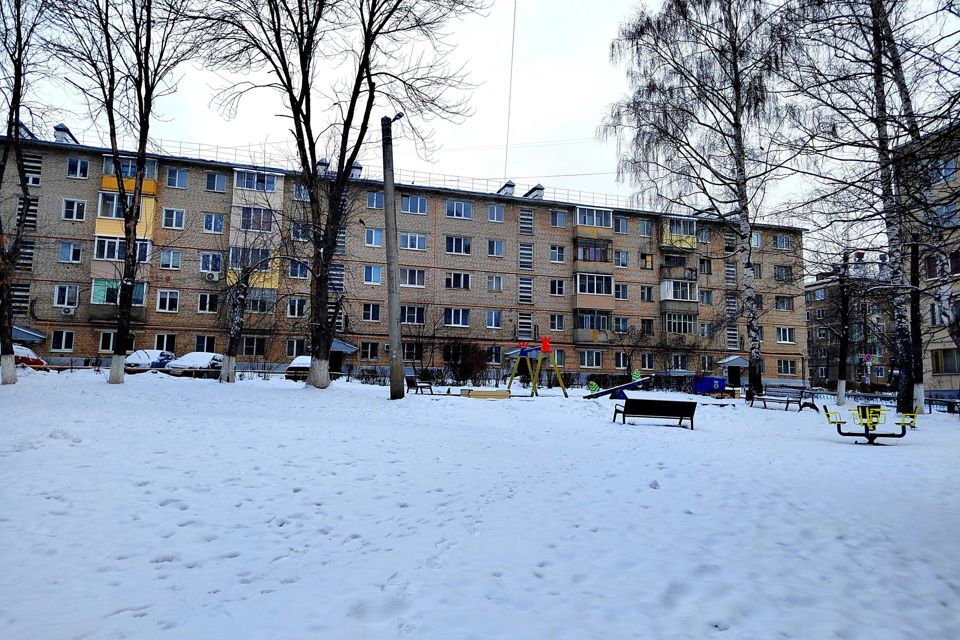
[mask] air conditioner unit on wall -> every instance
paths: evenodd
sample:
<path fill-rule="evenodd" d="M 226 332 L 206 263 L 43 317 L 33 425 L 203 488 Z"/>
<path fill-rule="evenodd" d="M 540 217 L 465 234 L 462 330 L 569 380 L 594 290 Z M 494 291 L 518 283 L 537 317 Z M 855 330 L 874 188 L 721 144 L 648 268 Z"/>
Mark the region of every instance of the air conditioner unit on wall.
<path fill-rule="evenodd" d="M 60 309 L 63 316 L 74 316 L 76 312 L 76 308 L 74 307 L 64 307 Z"/>
<path fill-rule="evenodd" d="M 205 272 L 205 280 L 209 282 L 214 282 L 219 281 L 221 275 L 217 272 Z"/>

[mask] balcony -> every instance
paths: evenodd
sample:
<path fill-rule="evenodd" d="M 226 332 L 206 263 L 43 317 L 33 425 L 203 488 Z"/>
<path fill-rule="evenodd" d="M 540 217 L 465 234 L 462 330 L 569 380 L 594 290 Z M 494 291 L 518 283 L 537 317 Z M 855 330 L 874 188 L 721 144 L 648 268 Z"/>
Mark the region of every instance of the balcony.
<path fill-rule="evenodd" d="M 606 345 L 611 343 L 611 338 L 612 332 L 608 330 L 586 329 L 579 328 L 574 330 L 574 343 L 585 345 Z"/>
<path fill-rule="evenodd" d="M 661 223 L 660 244 L 661 248 L 685 251 L 693 251 L 697 248 L 696 230 L 695 221 L 691 220 L 669 219 L 664 219 Z"/>
<path fill-rule="evenodd" d="M 612 240 L 613 236 L 613 227 L 600 227 L 585 225 L 574 225 L 573 230 L 574 238 L 582 238 L 604 240 Z"/>
<path fill-rule="evenodd" d="M 101 190 L 108 191 L 119 191 L 117 177 L 110 175 L 104 175 L 101 179 Z M 142 191 L 142 196 L 155 196 L 157 192 L 157 184 L 156 180 L 144 178 L 143 182 Z M 124 178 L 124 188 L 127 193 L 132 194 L 135 186 L 135 178 Z"/>
<path fill-rule="evenodd" d="M 578 309 L 591 309 L 607 311 L 612 311 L 615 307 L 615 299 L 612 295 L 592 294 L 584 294 L 576 293 L 574 296 L 574 307 Z"/>
<path fill-rule="evenodd" d="M 660 303 L 660 313 L 673 313 L 698 314 L 699 308 L 699 303 L 696 301 L 687 301 L 663 299 Z"/>
<path fill-rule="evenodd" d="M 87 307 L 89 320 L 93 323 L 117 323 L 117 307 L 111 304 L 92 304 Z M 144 306 L 136 306 L 131 309 L 131 322 L 135 324 L 141 324 L 145 323 L 146 309 Z"/>
<path fill-rule="evenodd" d="M 661 265 L 660 270 L 660 276 L 662 280 L 674 280 L 697 281 L 699 273 L 697 268 L 691 267 Z"/>

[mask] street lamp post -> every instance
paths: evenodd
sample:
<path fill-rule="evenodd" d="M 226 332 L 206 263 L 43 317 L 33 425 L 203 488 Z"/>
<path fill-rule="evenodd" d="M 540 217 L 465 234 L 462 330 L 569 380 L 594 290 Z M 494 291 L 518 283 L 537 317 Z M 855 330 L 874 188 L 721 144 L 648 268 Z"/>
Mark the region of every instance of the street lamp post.
<path fill-rule="evenodd" d="M 390 400 L 403 399 L 405 392 L 405 382 L 402 365 L 400 321 L 400 307 L 397 220 L 396 215 L 393 160 L 392 123 L 403 117 L 402 112 L 393 117 L 385 116 L 381 119 L 384 193 L 385 239 L 387 270 L 387 314 L 390 349 Z"/>

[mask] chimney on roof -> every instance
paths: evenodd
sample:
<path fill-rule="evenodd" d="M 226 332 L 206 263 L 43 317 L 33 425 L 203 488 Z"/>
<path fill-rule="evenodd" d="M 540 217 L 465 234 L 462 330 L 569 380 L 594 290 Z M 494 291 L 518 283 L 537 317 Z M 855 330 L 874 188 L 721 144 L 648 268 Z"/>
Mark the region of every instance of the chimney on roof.
<path fill-rule="evenodd" d="M 59 143 L 76 144 L 80 144 L 68 127 L 64 123 L 60 123 L 54 127 L 54 140 Z"/>
<path fill-rule="evenodd" d="M 351 178 L 360 178 L 362 171 L 362 165 L 358 161 L 354 161 L 354 162 L 351 168 L 350 175 Z"/>
<path fill-rule="evenodd" d="M 541 184 L 537 184 L 525 193 L 523 197 L 531 199 L 541 200 L 544 198 L 544 194 L 545 188 Z"/>
<path fill-rule="evenodd" d="M 497 192 L 498 195 L 509 196 L 514 196 L 515 184 L 512 180 L 508 180 Z"/>

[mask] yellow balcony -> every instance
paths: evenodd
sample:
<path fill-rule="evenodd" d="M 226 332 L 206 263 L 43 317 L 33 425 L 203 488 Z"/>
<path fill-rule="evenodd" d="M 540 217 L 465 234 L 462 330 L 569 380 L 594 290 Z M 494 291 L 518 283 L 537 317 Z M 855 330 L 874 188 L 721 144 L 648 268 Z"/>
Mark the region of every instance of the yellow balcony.
<path fill-rule="evenodd" d="M 107 175 L 102 177 L 101 182 L 101 189 L 107 191 L 118 191 L 118 181 L 115 176 Z M 156 180 L 148 179 L 144 179 L 142 189 L 143 196 L 155 196 L 157 192 L 157 184 Z M 124 178 L 124 188 L 126 192 L 132 194 L 135 186 L 135 178 Z"/>

